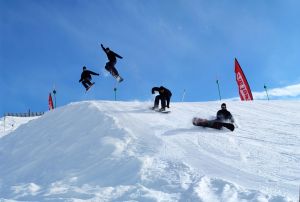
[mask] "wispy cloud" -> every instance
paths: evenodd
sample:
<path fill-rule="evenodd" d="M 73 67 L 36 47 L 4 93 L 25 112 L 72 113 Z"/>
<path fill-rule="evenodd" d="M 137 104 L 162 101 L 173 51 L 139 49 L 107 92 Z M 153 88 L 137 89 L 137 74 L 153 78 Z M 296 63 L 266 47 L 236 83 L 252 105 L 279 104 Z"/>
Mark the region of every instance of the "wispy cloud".
<path fill-rule="evenodd" d="M 294 84 L 296 85 L 291 85 L 284 87 L 278 88 L 268 89 L 268 95 L 270 99 L 277 99 L 275 100 L 282 99 L 300 99 L 300 84 Z M 267 100 L 267 96 L 266 91 L 261 91 L 263 92 L 252 92 L 254 101 L 255 100 Z M 238 97 L 232 97 L 234 98 L 224 99 L 225 100 L 237 101 L 241 99 Z"/>
<path fill-rule="evenodd" d="M 280 88 L 276 88 L 270 89 L 268 90 L 268 94 L 270 98 L 277 98 L 275 99 L 282 98 L 295 98 L 300 96 L 300 84 L 294 84 L 296 85 L 292 85 Z M 265 99 L 267 98 L 266 93 L 267 92 L 253 92 L 253 95 L 254 99 Z"/>

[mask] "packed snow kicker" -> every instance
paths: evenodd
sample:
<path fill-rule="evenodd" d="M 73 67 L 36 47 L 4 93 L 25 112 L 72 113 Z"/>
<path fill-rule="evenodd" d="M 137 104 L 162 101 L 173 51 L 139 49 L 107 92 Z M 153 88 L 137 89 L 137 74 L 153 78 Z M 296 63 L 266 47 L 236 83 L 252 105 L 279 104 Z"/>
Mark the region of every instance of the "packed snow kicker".
<path fill-rule="evenodd" d="M 46 113 L 41 117 L 24 124 L 7 132 L 0 131 L 0 201 L 139 201 L 287 201 L 297 201 L 299 196 L 300 174 L 300 114 L 300 101 L 270 101 L 238 102 L 228 101 L 227 106 L 234 117 L 238 127 L 232 132 L 226 129 L 218 130 L 193 126 L 192 118 L 196 116 L 209 119 L 215 115 L 220 106 L 220 102 L 174 103 L 169 107 L 172 113 L 166 114 L 156 113 L 148 108 L 153 104 L 149 102 L 129 102 L 88 101 L 70 104 Z M 0 125 L 3 126 L 3 118 Z"/>

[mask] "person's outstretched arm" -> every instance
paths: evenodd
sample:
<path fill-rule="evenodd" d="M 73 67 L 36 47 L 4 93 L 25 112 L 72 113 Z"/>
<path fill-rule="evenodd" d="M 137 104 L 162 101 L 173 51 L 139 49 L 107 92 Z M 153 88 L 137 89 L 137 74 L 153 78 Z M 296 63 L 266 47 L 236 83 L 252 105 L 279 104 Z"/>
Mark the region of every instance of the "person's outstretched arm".
<path fill-rule="evenodd" d="M 155 91 L 159 91 L 159 88 L 157 87 L 153 87 L 152 90 L 152 94 L 156 93 L 155 92 Z"/>
<path fill-rule="evenodd" d="M 114 55 L 119 58 L 122 59 L 123 57 L 114 52 Z"/>
<path fill-rule="evenodd" d="M 104 52 L 106 52 L 105 48 L 102 43 L 101 46 Z"/>
<path fill-rule="evenodd" d="M 92 75 L 96 75 L 99 76 L 99 74 L 92 71 L 88 70 L 88 73 Z"/>

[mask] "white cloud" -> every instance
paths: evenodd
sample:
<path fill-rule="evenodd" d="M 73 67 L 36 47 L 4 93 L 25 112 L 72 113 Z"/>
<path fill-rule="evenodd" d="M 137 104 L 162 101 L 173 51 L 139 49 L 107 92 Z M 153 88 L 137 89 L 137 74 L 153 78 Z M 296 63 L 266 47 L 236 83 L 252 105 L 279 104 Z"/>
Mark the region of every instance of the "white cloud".
<path fill-rule="evenodd" d="M 289 97 L 293 98 L 298 97 L 300 96 L 300 84 L 296 84 L 294 85 L 286 86 L 286 87 L 270 89 L 268 90 L 268 94 L 270 98 L 276 98 L 285 97 L 283 98 Z M 266 99 L 266 92 L 262 91 L 264 92 L 253 92 L 253 95 L 254 99 Z"/>
<path fill-rule="evenodd" d="M 294 84 L 296 85 L 292 85 L 280 88 L 268 89 L 268 95 L 270 99 L 277 99 L 275 100 L 282 99 L 300 99 L 300 84 Z M 267 100 L 267 96 L 265 91 L 261 91 L 263 92 L 252 92 L 253 98 L 255 100 Z M 225 100 L 232 101 L 236 101 L 240 100 L 240 97 L 232 97 L 234 98 L 224 99 Z"/>

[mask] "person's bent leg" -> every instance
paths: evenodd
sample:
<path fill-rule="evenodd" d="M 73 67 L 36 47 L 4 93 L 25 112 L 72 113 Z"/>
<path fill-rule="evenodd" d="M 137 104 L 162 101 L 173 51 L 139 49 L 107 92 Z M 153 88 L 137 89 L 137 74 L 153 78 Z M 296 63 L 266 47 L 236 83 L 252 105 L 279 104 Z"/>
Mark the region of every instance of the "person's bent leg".
<path fill-rule="evenodd" d="M 89 86 L 88 87 L 87 82 L 90 82 L 87 80 L 83 80 L 82 83 L 83 86 L 87 89 Z"/>
<path fill-rule="evenodd" d="M 166 107 L 169 108 L 170 102 L 170 98 L 172 97 L 167 97 L 166 100 Z"/>
<path fill-rule="evenodd" d="M 93 85 L 90 80 L 87 80 L 86 82 L 89 86 Z"/>
<path fill-rule="evenodd" d="M 159 95 L 158 94 L 155 98 L 154 104 L 154 108 L 158 108 L 159 102 L 161 96 Z"/>
<path fill-rule="evenodd" d="M 161 96 L 161 105 L 162 109 L 165 109 L 166 105 L 166 101 L 165 97 Z"/>
<path fill-rule="evenodd" d="M 119 75 L 119 74 L 116 68 L 114 66 L 112 68 L 111 66 L 111 71 L 112 77 L 113 75 L 116 79 Z"/>
<path fill-rule="evenodd" d="M 107 62 L 105 66 L 105 69 L 110 72 L 110 62 Z"/>

